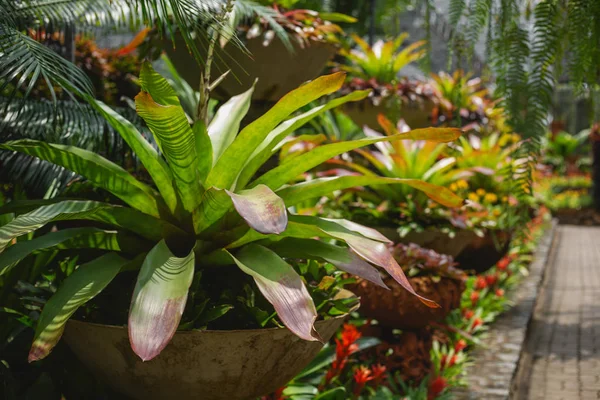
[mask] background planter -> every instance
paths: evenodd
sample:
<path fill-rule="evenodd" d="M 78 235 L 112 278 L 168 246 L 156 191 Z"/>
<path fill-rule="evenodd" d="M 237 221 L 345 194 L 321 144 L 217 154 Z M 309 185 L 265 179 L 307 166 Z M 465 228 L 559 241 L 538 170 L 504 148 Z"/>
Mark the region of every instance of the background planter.
<path fill-rule="evenodd" d="M 355 294 L 361 297 L 360 313 L 368 318 L 374 318 L 384 327 L 403 329 L 419 329 L 423 328 L 432 322 L 442 320 L 454 309 L 460 306 L 461 295 L 465 288 L 465 283 L 458 280 L 443 277 L 437 282 L 430 276 L 416 276 L 408 279 L 417 293 L 437 302 L 442 307 L 434 309 L 427 307 L 416 297 L 400 286 L 397 282 L 389 278 L 384 280 L 390 291 L 364 280 L 359 281 L 352 289 Z"/>
<path fill-rule="evenodd" d="M 316 356 L 323 346 L 320 342 L 303 341 L 285 328 L 223 331 L 187 331 L 177 332 L 169 344 L 157 358 L 143 363 L 131 350 L 126 327 L 120 327 L 73 321 L 68 322 L 64 337 L 68 344 L 83 364 L 87 366 L 93 373 L 115 390 L 136 399 L 177 399 L 246 400 L 272 392 L 282 386 L 297 374 Z M 315 327 L 324 340 L 329 340 L 343 322 L 345 315 L 331 319 L 316 322 Z"/>
<path fill-rule="evenodd" d="M 225 72 L 224 63 L 231 71 L 230 75 L 213 91 L 213 96 L 218 99 L 226 99 L 243 92 L 250 88 L 254 82 L 258 78 L 252 99 L 272 102 L 276 102 L 283 96 L 303 83 L 320 75 L 327 62 L 337 51 L 337 47 L 329 43 L 311 41 L 309 45 L 302 48 L 292 39 L 294 50 L 293 55 L 276 36 L 268 46 L 263 46 L 262 37 L 246 40 L 245 44 L 250 55 L 231 44 L 227 44 L 223 50 L 219 46 L 215 52 L 215 62 L 211 73 L 213 79 Z M 175 40 L 175 48 L 170 44 L 165 46 L 168 55 L 183 78 L 194 88 L 199 88 L 201 68 L 189 52 L 182 38 L 179 34 Z M 207 50 L 200 49 L 201 54 Z"/>
<path fill-rule="evenodd" d="M 474 232 L 465 230 L 460 230 L 452 237 L 443 232 L 435 230 L 428 230 L 420 232 L 411 232 L 407 235 L 403 237 L 400 236 L 395 228 L 380 227 L 382 228 L 375 228 L 394 243 L 414 243 L 422 247 L 431 249 L 441 254 L 446 254 L 455 257 L 457 256 L 478 237 Z"/>
<path fill-rule="evenodd" d="M 430 99 L 423 102 L 408 102 L 404 104 L 397 110 L 393 110 L 394 104 L 393 99 L 384 99 L 379 105 L 374 105 L 369 97 L 361 101 L 346 103 L 343 108 L 344 112 L 359 126 L 366 125 L 373 129 L 377 130 L 379 127 L 377 116 L 381 113 L 387 116 L 394 115 L 405 120 L 405 121 L 412 129 L 423 128 L 431 126 L 431 114 L 435 105 Z"/>
<path fill-rule="evenodd" d="M 492 232 L 488 231 L 483 237 L 477 237 L 462 250 L 455 258 L 459 268 L 465 270 L 473 270 L 478 273 L 485 272 L 497 263 L 508 252 L 512 235 L 507 231 Z"/>

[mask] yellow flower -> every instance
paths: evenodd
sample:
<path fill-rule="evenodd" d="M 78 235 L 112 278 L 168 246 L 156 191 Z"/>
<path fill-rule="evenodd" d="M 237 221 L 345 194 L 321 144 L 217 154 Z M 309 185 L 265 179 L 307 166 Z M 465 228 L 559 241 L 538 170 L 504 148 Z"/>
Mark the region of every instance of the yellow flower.
<path fill-rule="evenodd" d="M 459 189 L 468 189 L 469 186 L 467 181 L 465 180 L 460 180 L 456 183 Z"/>
<path fill-rule="evenodd" d="M 479 202 L 479 197 L 476 193 L 472 192 L 468 194 L 468 199 L 474 202 Z"/>
<path fill-rule="evenodd" d="M 519 134 L 515 133 L 512 134 L 512 139 L 515 143 L 521 140 L 521 138 Z"/>
<path fill-rule="evenodd" d="M 480 188 L 476 190 L 476 192 L 478 196 L 483 196 L 487 193 L 486 192 L 484 189 Z"/>
<path fill-rule="evenodd" d="M 488 202 L 489 203 L 496 203 L 498 199 L 497 195 L 493 193 L 487 193 L 486 195 L 485 193 L 484 201 Z"/>
<path fill-rule="evenodd" d="M 499 217 L 501 215 L 501 211 L 499 209 L 495 209 L 493 210 L 493 214 L 495 217 Z"/>
<path fill-rule="evenodd" d="M 456 192 L 458 189 L 458 185 L 455 183 L 451 183 L 449 187 L 450 190 L 454 192 Z"/>
<path fill-rule="evenodd" d="M 507 202 L 508 200 L 508 196 L 503 196 L 502 198 L 502 202 Z"/>

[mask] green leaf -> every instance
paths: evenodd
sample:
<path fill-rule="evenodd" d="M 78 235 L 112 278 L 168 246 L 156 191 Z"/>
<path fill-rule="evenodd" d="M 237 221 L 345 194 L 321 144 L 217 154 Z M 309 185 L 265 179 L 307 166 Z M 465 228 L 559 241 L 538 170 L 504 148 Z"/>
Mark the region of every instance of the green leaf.
<path fill-rule="evenodd" d="M 198 173 L 200 182 L 204 182 L 206 179 L 212 168 L 213 150 L 211 140 L 209 136 L 204 122 L 199 120 L 195 122 L 192 127 L 195 143 L 197 158 Z"/>
<path fill-rule="evenodd" d="M 171 213 L 175 213 L 177 206 L 177 197 L 173 183 L 173 175 L 167 164 L 157 152 L 140 133 L 133 124 L 102 102 L 97 100 L 90 96 L 84 96 L 85 100 L 103 116 L 111 126 L 114 129 L 118 132 L 145 167 L 169 208 Z"/>
<path fill-rule="evenodd" d="M 62 336 L 66 322 L 80 306 L 84 304 L 101 292 L 112 280 L 123 267 L 130 262 L 114 253 L 109 253 L 79 267 L 73 274 L 66 278 L 61 286 L 45 305 L 38 321 L 33 343 L 28 357 L 29 363 L 46 357 Z"/>
<path fill-rule="evenodd" d="M 212 143 L 213 153 L 212 165 L 215 165 L 220 157 L 224 152 L 233 142 L 238 133 L 241 121 L 246 115 L 251 103 L 251 99 L 254 89 L 254 84 L 250 89 L 238 95 L 232 97 L 219 108 L 208 127 L 208 134 Z"/>
<path fill-rule="evenodd" d="M 285 230 L 288 222 L 287 215 L 287 211 L 283 200 L 265 185 L 258 185 L 250 190 L 243 190 L 236 194 L 226 190 L 226 192 L 231 198 L 234 206 L 237 211 L 246 221 L 250 227 L 259 232 L 265 234 L 279 234 Z"/>
<path fill-rule="evenodd" d="M 150 62 L 146 61 L 142 63 L 139 79 L 139 82 L 143 91 L 149 93 L 152 98 L 159 104 L 165 106 L 180 106 L 180 102 L 176 92 L 171 86 L 166 79 L 154 70 Z"/>
<path fill-rule="evenodd" d="M 251 183 L 250 186 L 252 187 L 258 184 L 264 184 L 275 190 L 307 171 L 324 162 L 342 153 L 362 147 L 380 142 L 411 139 L 416 140 L 453 140 L 460 136 L 460 130 L 455 128 L 426 128 L 382 137 L 368 138 L 351 141 L 328 144 L 316 148 L 295 158 L 293 163 L 281 165 L 269 171 Z"/>
<path fill-rule="evenodd" d="M 29 240 L 21 241 L 7 248 L 4 252 L 0 253 L 0 276 L 6 273 L 25 257 L 33 252 L 41 250 L 56 249 L 87 248 L 116 251 L 122 251 L 137 254 L 142 251 L 147 250 L 148 243 L 129 235 L 123 233 L 112 231 L 107 231 L 95 228 L 72 228 L 48 233 L 40 237 Z"/>
<path fill-rule="evenodd" d="M 285 238 L 268 247 L 283 257 L 305 259 L 319 259 L 332 264 L 344 271 L 365 279 L 381 287 L 387 288 L 381 277 L 380 273 L 373 267 L 347 248 L 341 247 L 313 239 Z"/>
<path fill-rule="evenodd" d="M 121 199 L 131 206 L 150 215 L 159 216 L 163 203 L 159 196 L 148 186 L 140 182 L 121 167 L 95 153 L 72 146 L 53 144 L 32 140 L 21 140 L 9 142 L 0 145 L 0 149 L 15 151 L 33 156 L 63 167 L 83 176 L 98 186 L 108 191 Z"/>
<path fill-rule="evenodd" d="M 178 105 L 161 105 L 155 102 L 148 92 L 140 92 L 135 98 L 137 112 L 144 120 L 152 132 L 167 161 L 174 176 L 176 186 L 185 210 L 190 214 L 199 204 L 202 191 L 199 175 L 198 164 L 198 158 L 196 152 L 196 140 L 183 109 Z"/>
<path fill-rule="evenodd" d="M 338 177 L 325 177 L 303 182 L 285 187 L 276 192 L 284 201 L 287 207 L 292 206 L 307 200 L 328 195 L 337 190 L 342 190 L 354 187 L 361 186 L 396 184 L 404 184 L 422 191 L 433 200 L 448 207 L 460 207 L 464 200 L 445 187 L 432 184 L 416 179 L 389 178 L 376 176 L 340 176 Z"/>
<path fill-rule="evenodd" d="M 177 329 L 187 301 L 188 291 L 193 279 L 195 255 L 193 251 L 183 258 L 174 255 L 163 239 L 147 255 L 142 265 L 135 288 L 130 309 L 128 323 L 129 337 L 133 351 L 144 361 L 154 358 L 161 352 L 171 339 Z"/>
<path fill-rule="evenodd" d="M 314 323 L 317 317 L 316 308 L 301 278 L 292 267 L 271 250 L 259 245 L 251 244 L 243 248 L 232 258 L 242 271 L 253 277 L 259 289 L 263 295 L 274 307 L 280 319 L 287 328 L 302 339 L 312 341 L 323 341 L 314 328 Z"/>
<path fill-rule="evenodd" d="M 221 317 L 235 307 L 230 304 L 220 304 L 202 313 L 198 320 L 198 326 L 204 326 L 209 323 Z"/>
<path fill-rule="evenodd" d="M 371 90 L 355 91 L 345 96 L 334 99 L 325 104 L 311 108 L 310 110 L 292 118 L 286 120 L 270 132 L 265 139 L 254 152 L 251 157 L 242 170 L 236 185 L 238 187 L 245 187 L 250 180 L 259 169 L 274 153 L 284 139 L 299 128 L 313 119 L 331 109 L 335 108 L 348 102 L 359 101 L 367 97 Z"/>
<path fill-rule="evenodd" d="M 357 22 L 357 19 L 351 16 L 342 13 L 332 12 L 319 12 L 319 17 L 324 20 L 332 22 L 351 23 Z"/>
<path fill-rule="evenodd" d="M 272 234 L 268 235 L 263 234 L 251 229 L 247 229 L 238 233 L 232 240 L 224 240 L 229 243 L 225 248 L 233 249 L 258 240 L 270 240 L 277 241 L 286 237 L 290 237 L 307 239 L 317 237 L 332 238 L 316 226 L 288 221 L 286 230 L 277 235 Z"/>
<path fill-rule="evenodd" d="M 326 391 L 320 394 L 313 399 L 315 400 L 345 400 L 348 398 L 348 394 L 344 386 L 341 387 L 337 387 Z"/>
<path fill-rule="evenodd" d="M 294 90 L 283 97 L 266 113 L 243 129 L 231 145 L 226 149 L 209 175 L 206 183 L 207 187 L 213 186 L 231 190 L 246 161 L 261 144 L 272 130 L 282 121 L 298 109 L 324 95 L 332 93 L 339 89 L 343 83 L 346 74 L 340 73 L 320 77 Z"/>
<path fill-rule="evenodd" d="M 232 200 L 225 190 L 224 190 L 211 187 L 203 193 L 199 207 L 194 211 L 192 216 L 193 220 L 194 232 L 199 234 L 209 228 L 228 212 L 233 206 Z"/>

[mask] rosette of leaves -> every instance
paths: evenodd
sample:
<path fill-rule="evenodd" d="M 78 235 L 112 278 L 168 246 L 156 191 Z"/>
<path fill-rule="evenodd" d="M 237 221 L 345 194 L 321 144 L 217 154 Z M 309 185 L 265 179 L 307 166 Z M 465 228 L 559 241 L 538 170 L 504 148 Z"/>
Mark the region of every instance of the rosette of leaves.
<path fill-rule="evenodd" d="M 428 275 L 434 275 L 440 277 L 444 277 L 463 281 L 466 280 L 466 274 L 461 270 L 454 267 L 457 265 L 452 256 L 437 253 L 433 250 L 421 247 L 413 243 L 407 245 L 400 243 L 393 247 L 393 254 L 398 263 L 403 267 L 409 276 Z"/>
<path fill-rule="evenodd" d="M 153 184 L 143 183 L 119 166 L 92 152 L 75 147 L 28 140 L 9 142 L 0 146 L 4 150 L 24 153 L 69 169 L 118 198 L 122 204 L 79 199 L 60 199 L 11 202 L 0 210 L 0 214 L 15 213 L 16 217 L 0 229 L 0 275 L 11 273 L 28 254 L 46 249 L 78 249 L 87 255 L 92 250 L 104 252 L 101 256 L 78 267 L 61 285 L 42 311 L 29 356 L 30 362 L 45 357 L 58 342 L 68 319 L 77 309 L 99 293 L 121 272 L 139 270 L 129 310 L 128 331 L 133 350 L 143 360 L 153 359 L 167 345 L 178 327 L 196 270 L 234 265 L 253 278 L 264 298 L 272 304 L 281 322 L 303 340 L 320 340 L 312 325 L 317 317 L 316 308 L 300 276 L 284 258 L 324 260 L 347 272 L 383 285 L 380 274 L 371 264 L 381 267 L 409 291 L 417 296 L 386 246 L 388 240 L 376 231 L 346 220 L 337 220 L 290 214 L 286 207 L 339 189 L 371 183 L 405 184 L 419 188 L 437 199 L 444 189 L 415 180 L 388 179 L 366 176 L 315 180 L 286 186 L 287 182 L 325 161 L 346 151 L 376 143 L 406 139 L 449 141 L 457 138 L 461 132 L 455 128 L 425 129 L 321 146 L 296 158 L 293 163 L 275 167 L 257 176 L 257 171 L 276 151 L 277 145 L 292 131 L 320 113 L 343 103 L 363 99 L 368 93 L 356 92 L 295 116 L 290 116 L 299 108 L 339 89 L 346 77 L 341 73 L 321 77 L 289 93 L 267 112 L 238 132 L 241 121 L 249 108 L 252 89 L 232 98 L 221 106 L 208 126 L 200 119 L 191 125 L 172 86 L 146 63 L 142 67 L 139 81 L 142 89 L 135 99 L 138 114 L 147 124 L 160 151 L 156 151 L 133 125 L 103 103 L 90 97 L 83 96 L 118 131 L 148 172 Z M 82 226 L 70 229 L 56 229 L 29 241 L 14 242 L 16 238 L 61 221 L 82 221 Z M 419 296 L 425 304 L 435 307 L 435 303 Z"/>

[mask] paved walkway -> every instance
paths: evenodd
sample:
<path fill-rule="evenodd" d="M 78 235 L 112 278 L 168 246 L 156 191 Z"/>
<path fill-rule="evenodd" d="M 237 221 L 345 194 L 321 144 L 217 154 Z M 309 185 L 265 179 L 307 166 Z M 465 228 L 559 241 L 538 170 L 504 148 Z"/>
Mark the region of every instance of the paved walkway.
<path fill-rule="evenodd" d="M 600 227 L 565 226 L 559 226 L 547 267 L 544 281 L 536 307 L 516 379 L 511 400 L 577 400 L 600 399 Z"/>

